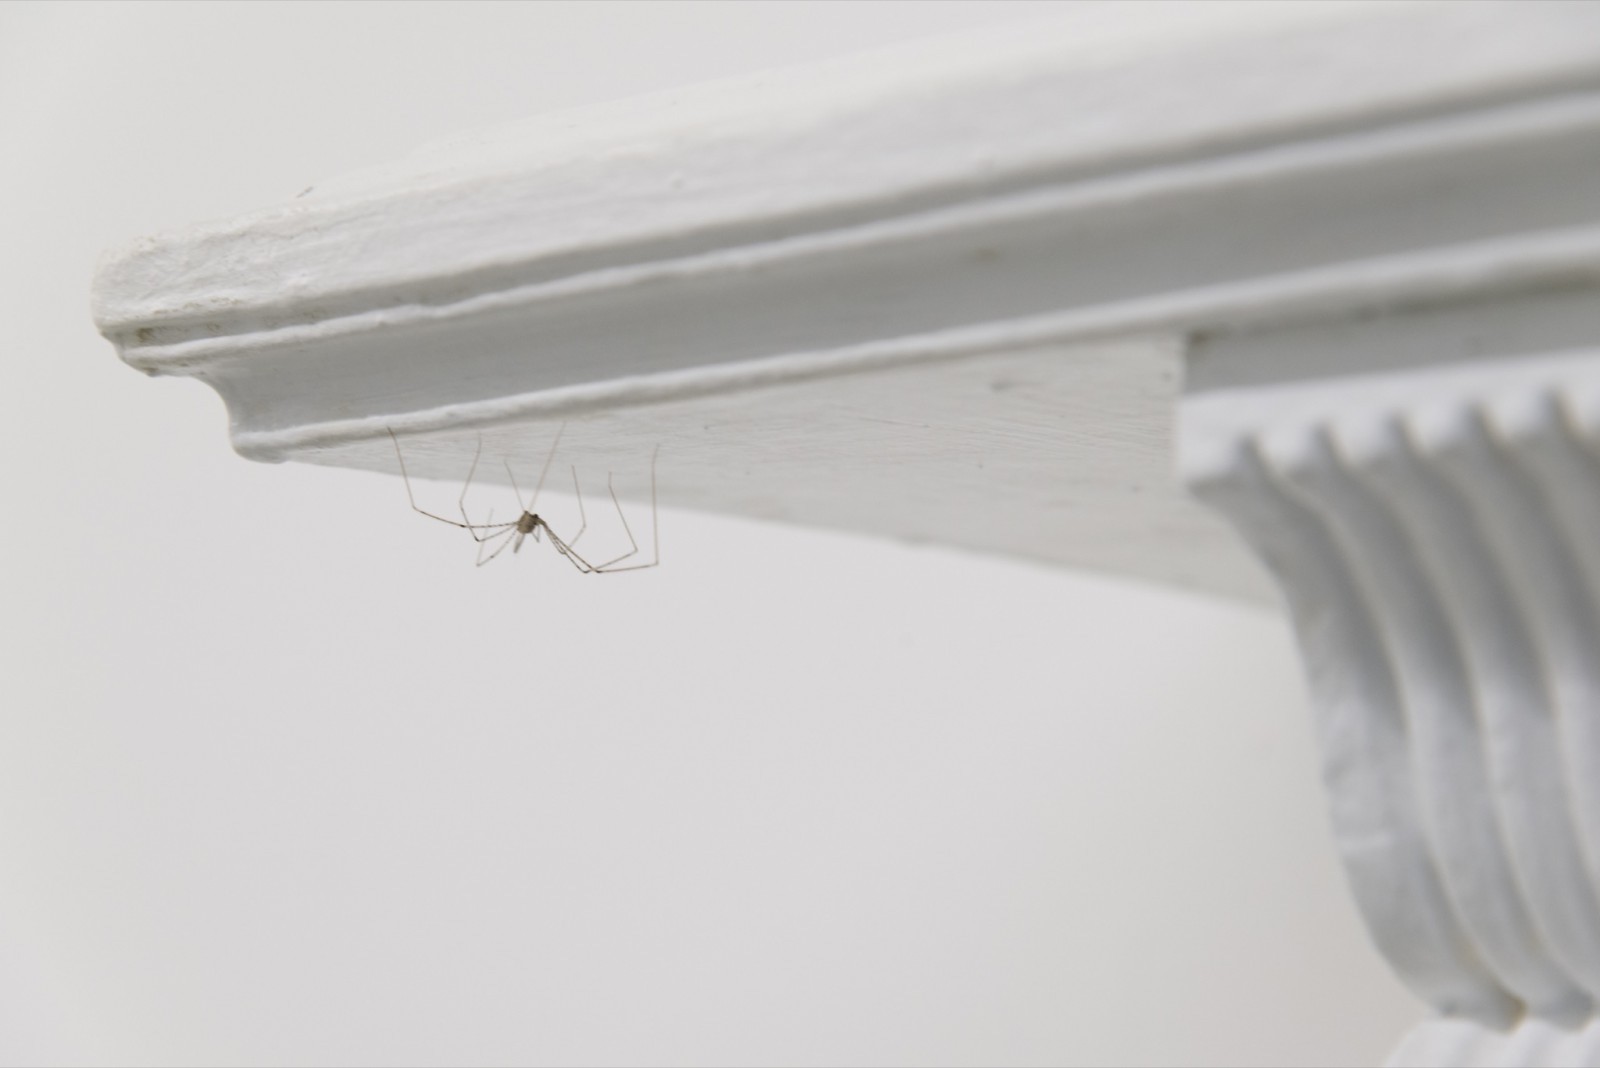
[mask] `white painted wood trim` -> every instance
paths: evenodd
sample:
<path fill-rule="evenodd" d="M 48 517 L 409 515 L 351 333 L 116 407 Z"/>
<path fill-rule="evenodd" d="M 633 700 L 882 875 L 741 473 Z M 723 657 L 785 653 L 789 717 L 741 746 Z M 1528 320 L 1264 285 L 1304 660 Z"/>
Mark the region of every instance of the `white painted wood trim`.
<path fill-rule="evenodd" d="M 1592 5 L 1356 5 L 1168 7 L 1017 30 L 594 109 L 445 143 L 387 169 L 324 183 L 280 208 L 141 242 L 106 257 L 94 287 L 97 322 L 136 368 L 202 377 L 226 400 L 240 453 L 394 470 L 384 431 L 434 435 L 418 457 L 422 473 L 458 479 L 479 430 L 617 415 L 585 448 L 592 463 L 625 462 L 666 441 L 665 499 L 696 507 L 940 541 L 1255 598 L 1269 597 L 1265 580 L 1221 527 L 1186 501 L 1169 478 L 1176 365 L 1127 358 L 1129 337 L 1163 338 L 1261 320 L 1371 308 L 1587 277 L 1600 257 L 1600 193 L 1587 181 L 1600 112 L 1600 10 Z M 947 395 L 972 384 L 943 381 L 935 365 L 1022 350 L 1038 351 L 1045 377 L 1011 374 L 1004 381 L 1060 381 L 1075 361 L 1080 382 L 1057 390 L 1055 422 L 1094 428 L 1065 449 L 1038 444 L 990 455 L 1020 485 L 1076 485 L 1070 507 L 1040 490 L 978 530 L 945 519 L 994 509 L 993 479 L 957 483 L 943 508 L 912 515 L 901 487 L 941 478 L 933 468 L 873 479 L 871 467 L 787 508 L 741 476 L 749 454 L 781 447 L 755 429 L 737 438 L 707 439 L 733 401 L 769 428 L 804 419 L 808 442 L 829 453 L 908 452 L 908 442 L 800 408 L 799 383 L 832 383 L 860 411 L 899 395 Z M 971 403 L 985 427 L 1014 423 L 1018 407 Z M 498 442 L 508 451 L 535 449 L 548 427 Z M 933 422 L 900 404 L 878 421 Z M 1446 49 L 1458 62 L 1419 66 L 1414 55 Z"/>
<path fill-rule="evenodd" d="M 567 291 L 637 283 L 595 275 L 689 260 L 738 248 L 785 256 L 784 241 L 818 234 L 860 246 L 877 240 L 871 224 L 1107 178 L 1131 194 L 1165 167 L 1593 85 L 1600 17 L 1590 5 L 1521 5 L 1514 15 L 1498 5 L 1315 4 L 1164 8 L 1087 25 L 1070 19 L 1051 32 L 1026 24 L 968 42 L 945 43 L 581 111 L 443 143 L 394 166 L 319 184 L 283 207 L 139 243 L 106 261 L 95 290 L 100 326 L 142 367 L 219 350 L 214 341 L 403 307 L 438 307 L 566 278 Z M 1451 64 L 1418 64 L 1417 53 L 1448 48 Z"/>

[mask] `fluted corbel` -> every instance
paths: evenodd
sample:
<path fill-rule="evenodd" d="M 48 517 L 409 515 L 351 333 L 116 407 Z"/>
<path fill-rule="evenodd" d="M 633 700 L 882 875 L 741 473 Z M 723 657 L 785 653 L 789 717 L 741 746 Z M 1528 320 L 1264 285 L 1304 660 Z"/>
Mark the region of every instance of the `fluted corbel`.
<path fill-rule="evenodd" d="M 1403 981 L 1438 1013 L 1397 1050 L 1396 1063 L 1595 1063 L 1600 1056 L 1600 752 L 1600 350 L 1600 291 L 1581 286 L 1199 336 L 1192 350 L 1190 387 L 1181 409 L 1180 458 L 1191 490 L 1227 517 L 1274 574 L 1294 620 L 1312 689 L 1334 833 L 1353 891 L 1376 945 Z"/>

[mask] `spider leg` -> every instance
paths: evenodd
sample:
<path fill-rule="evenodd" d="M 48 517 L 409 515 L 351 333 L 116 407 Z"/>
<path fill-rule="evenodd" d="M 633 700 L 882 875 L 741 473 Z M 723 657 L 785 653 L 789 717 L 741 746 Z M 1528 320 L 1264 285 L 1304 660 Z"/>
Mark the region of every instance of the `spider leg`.
<path fill-rule="evenodd" d="M 600 572 L 632 557 L 638 553 L 638 546 L 614 490 L 612 473 L 608 471 L 608 490 L 631 547 L 629 551 L 600 564 L 594 565 L 595 571 Z"/>
<path fill-rule="evenodd" d="M 566 558 L 581 573 L 587 574 L 594 573 L 594 567 L 574 550 L 540 519 L 541 524 L 549 536 L 552 545 L 562 557 Z"/>
<path fill-rule="evenodd" d="M 571 469 L 576 499 L 580 513 L 580 529 L 570 542 L 565 542 L 569 547 L 575 545 L 585 532 L 587 523 L 579 482 L 574 464 Z"/>
<path fill-rule="evenodd" d="M 476 532 L 480 530 L 500 528 L 507 526 L 514 526 L 515 522 L 508 524 L 474 524 L 469 521 L 459 522 L 422 509 L 416 505 L 408 474 L 396 435 L 391 428 L 386 428 L 393 442 L 410 505 L 413 510 L 422 515 L 453 526 L 467 530 L 476 540 L 481 541 Z M 463 506 L 463 519 L 468 520 Z M 469 483 L 472 475 L 469 471 Z M 474 469 L 477 462 L 475 456 Z M 464 487 L 462 497 L 466 491 Z M 479 446 L 481 452 L 481 439 Z"/>
<path fill-rule="evenodd" d="M 480 543 L 497 535 L 509 524 L 494 524 L 492 518 L 492 508 L 489 513 L 489 521 L 485 524 L 472 524 L 466 511 L 464 501 L 481 457 L 482 445 L 481 433 L 478 438 L 474 457 L 458 500 L 458 508 L 470 534 Z M 479 537 L 475 530 L 495 528 L 494 533 Z"/>
<path fill-rule="evenodd" d="M 536 504 L 537 498 L 543 486 L 566 425 L 565 420 L 559 427 L 543 466 L 539 479 L 532 496 L 525 510 L 531 512 Z"/>
<path fill-rule="evenodd" d="M 652 533 L 653 557 L 651 562 L 619 567 L 615 565 L 637 554 L 638 548 L 613 489 L 611 495 L 633 548 L 627 553 L 603 564 L 594 566 L 592 570 L 596 573 L 615 573 L 652 568 L 660 564 L 657 495 L 656 462 L 659 452 L 659 445 L 652 452 L 651 471 Z M 608 475 L 608 489 L 612 485 Z"/>
<path fill-rule="evenodd" d="M 480 540 L 475 566 L 481 567 L 490 562 L 503 552 L 505 548 L 515 540 L 515 524 L 513 523 L 505 530 Z M 485 546 L 497 536 L 503 539 L 500 544 L 486 559 L 483 554 Z"/>
<path fill-rule="evenodd" d="M 517 483 L 508 459 L 503 462 L 518 502 L 520 508 L 526 511 L 528 506 L 523 505 L 519 487 Z"/>

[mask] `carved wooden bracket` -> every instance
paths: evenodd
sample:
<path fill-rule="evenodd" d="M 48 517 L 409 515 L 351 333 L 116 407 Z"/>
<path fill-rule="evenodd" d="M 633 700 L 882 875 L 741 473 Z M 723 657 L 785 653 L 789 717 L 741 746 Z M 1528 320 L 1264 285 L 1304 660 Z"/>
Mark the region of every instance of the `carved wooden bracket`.
<path fill-rule="evenodd" d="M 1277 577 L 1297 626 L 1312 685 L 1335 832 L 1352 887 L 1376 943 L 1410 987 L 1445 1015 L 1475 1022 L 1419 1031 L 1399 1059 L 1422 1064 L 1456 1059 L 1441 1047 L 1467 1039 L 1479 1052 L 1544 1036 L 1552 1063 L 1592 1063 L 1600 1053 L 1600 1028 L 1591 1024 L 1600 976 L 1600 287 L 1575 286 L 1373 316 L 1207 338 L 1195 345 L 1193 391 L 1183 404 L 1183 456 L 1189 485 L 1231 518 Z M 1341 376 L 1333 356 L 1378 353 L 1392 371 Z"/>

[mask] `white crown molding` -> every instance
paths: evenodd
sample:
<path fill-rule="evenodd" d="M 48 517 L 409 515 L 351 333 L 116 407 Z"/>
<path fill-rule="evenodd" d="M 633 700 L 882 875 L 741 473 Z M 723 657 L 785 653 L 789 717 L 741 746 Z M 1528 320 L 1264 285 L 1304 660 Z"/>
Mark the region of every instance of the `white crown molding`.
<path fill-rule="evenodd" d="M 482 428 L 507 452 L 535 451 L 556 420 L 607 421 L 585 446 L 593 463 L 632 460 L 664 441 L 663 495 L 679 504 L 958 544 L 1260 598 L 1267 585 L 1224 530 L 1172 487 L 1170 413 L 1178 382 L 1168 340 L 1196 331 L 1590 278 L 1600 262 L 1600 191 L 1592 181 L 1600 119 L 1600 9 L 1592 5 L 1355 5 L 1124 8 L 577 112 L 443 143 L 393 166 L 322 184 L 280 208 L 139 242 L 105 258 L 94 287 L 96 321 L 130 364 L 152 373 L 196 375 L 223 394 L 241 454 L 393 470 L 384 430 L 433 435 L 417 459 L 421 473 L 457 479 Z M 868 462 L 790 500 L 746 476 L 750 455 L 918 453 L 887 419 L 945 434 L 949 447 L 918 455 L 984 454 L 989 478 L 948 478 L 932 465 L 887 471 Z M 957 362 L 1033 352 L 1005 381 L 1049 383 L 1042 395 L 973 386 Z M 1060 445 L 1042 432 L 1050 426 L 1102 427 Z M 1020 418 L 1041 432 L 1023 441 L 992 432 Z M 950 492 L 940 508 L 907 508 L 941 482 Z M 965 389 L 969 419 L 936 423 Z M 947 517 L 1000 511 L 982 530 Z M 1451 64 L 1414 63 L 1427 51 L 1449 51 Z M 728 432 L 731 397 L 745 418 Z"/>
<path fill-rule="evenodd" d="M 333 319 L 401 306 L 431 307 L 562 279 L 843 232 L 908 215 L 1002 200 L 1013 194 L 1138 175 L 1165 167 L 1594 84 L 1600 15 L 1587 5 L 1524 5 L 1513 15 L 1494 6 L 1315 5 L 1186 7 L 1019 27 L 559 115 L 442 143 L 394 165 L 320 184 L 285 206 L 139 243 L 106 261 L 96 288 L 96 318 L 127 349 Z M 1428 49 L 1449 49 L 1448 65 L 1413 62 Z"/>

